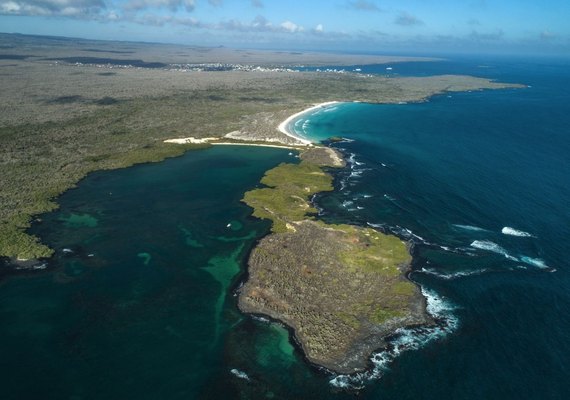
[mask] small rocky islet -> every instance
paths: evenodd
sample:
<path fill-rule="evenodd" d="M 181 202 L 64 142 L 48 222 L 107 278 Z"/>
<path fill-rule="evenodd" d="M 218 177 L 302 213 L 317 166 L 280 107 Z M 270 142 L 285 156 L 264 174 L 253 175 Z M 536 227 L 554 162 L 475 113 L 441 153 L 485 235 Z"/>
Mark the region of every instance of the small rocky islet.
<path fill-rule="evenodd" d="M 402 327 L 434 323 L 426 311 L 426 301 L 417 285 L 405 278 L 410 267 L 411 257 L 406 244 L 396 237 L 382 233 L 374 229 L 348 225 L 327 224 L 314 218 L 315 209 L 309 200 L 315 193 L 333 190 L 333 177 L 324 169 L 344 167 L 345 163 L 342 155 L 335 149 L 320 146 L 301 151 L 299 164 L 282 164 L 267 172 L 261 182 L 265 187 L 246 192 L 243 201 L 254 209 L 253 216 L 272 220 L 272 233 L 261 240 L 253 250 L 248 261 L 248 280 L 240 290 L 238 306 L 243 312 L 267 316 L 283 322 L 293 330 L 297 341 L 310 362 L 339 373 L 353 373 L 367 369 L 371 353 L 387 345 L 386 338 Z"/>

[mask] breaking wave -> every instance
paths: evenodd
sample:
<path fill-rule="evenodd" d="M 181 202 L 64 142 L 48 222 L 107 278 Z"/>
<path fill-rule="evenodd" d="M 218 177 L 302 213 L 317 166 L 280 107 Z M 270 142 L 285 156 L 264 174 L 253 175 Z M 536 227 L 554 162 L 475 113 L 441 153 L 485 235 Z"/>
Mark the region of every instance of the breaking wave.
<path fill-rule="evenodd" d="M 520 260 L 521 261 L 529 265 L 530 265 L 543 269 L 550 269 L 550 267 L 546 264 L 544 260 L 537 258 L 533 258 L 526 256 L 522 256 Z"/>
<path fill-rule="evenodd" d="M 337 375 L 328 382 L 333 386 L 340 388 L 357 390 L 362 389 L 367 382 L 380 379 L 389 368 L 390 363 L 404 352 L 411 350 L 418 350 L 433 341 L 441 339 L 457 329 L 459 325 L 459 319 L 454 315 L 453 310 L 457 308 L 446 299 L 433 291 L 422 287 L 421 290 L 427 301 L 427 311 L 436 321 L 436 325 L 428 327 L 402 328 L 398 329 L 390 341 L 387 349 L 376 353 L 372 356 L 371 360 L 374 366 L 372 370 L 350 375 Z"/>
<path fill-rule="evenodd" d="M 490 269 L 486 268 L 481 269 L 477 270 L 464 271 L 460 271 L 452 273 L 442 273 L 430 268 L 423 268 L 419 271 L 422 273 L 437 277 L 438 278 L 446 280 L 452 280 L 469 276 L 480 275 L 491 271 Z"/>
<path fill-rule="evenodd" d="M 519 261 L 518 258 L 511 255 L 502 247 L 495 243 L 491 241 L 485 240 L 476 240 L 471 243 L 471 247 L 492 252 L 503 255 L 508 259 L 514 261 Z"/>
<path fill-rule="evenodd" d="M 486 229 L 475 226 L 470 225 L 454 224 L 452 225 L 455 227 L 464 230 L 473 231 L 477 231 L 482 232 L 487 231 Z"/>
<path fill-rule="evenodd" d="M 241 379 L 245 380 L 250 381 L 250 379 L 248 375 L 244 372 L 234 368 L 230 370 L 231 373 L 238 378 Z"/>
<path fill-rule="evenodd" d="M 522 231 L 509 227 L 503 227 L 501 231 L 503 234 L 508 235 L 522 237 L 535 237 L 535 236 L 527 232 Z"/>

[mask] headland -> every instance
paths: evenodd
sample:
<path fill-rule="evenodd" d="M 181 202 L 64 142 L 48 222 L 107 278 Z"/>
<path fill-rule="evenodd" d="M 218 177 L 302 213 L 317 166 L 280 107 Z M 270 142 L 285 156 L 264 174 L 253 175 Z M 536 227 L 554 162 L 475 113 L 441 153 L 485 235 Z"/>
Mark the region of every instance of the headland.
<path fill-rule="evenodd" d="M 291 328 L 307 359 L 315 364 L 340 373 L 353 373 L 367 369 L 371 353 L 386 345 L 385 339 L 399 328 L 432 323 L 426 311 L 426 304 L 418 286 L 407 279 L 411 258 L 406 244 L 396 237 L 372 229 L 349 225 L 328 224 L 316 219 L 314 206 L 310 200 L 316 193 L 333 190 L 333 177 L 325 170 L 345 166 L 344 158 L 337 150 L 326 147 L 315 147 L 301 151 L 299 164 L 282 164 L 266 173 L 261 182 L 267 187 L 252 190 L 245 194 L 243 201 L 254 209 L 253 216 L 272 220 L 272 233 L 261 240 L 253 250 L 248 261 L 248 280 L 240 290 L 239 307 L 243 312 L 264 315 L 283 322 Z"/>

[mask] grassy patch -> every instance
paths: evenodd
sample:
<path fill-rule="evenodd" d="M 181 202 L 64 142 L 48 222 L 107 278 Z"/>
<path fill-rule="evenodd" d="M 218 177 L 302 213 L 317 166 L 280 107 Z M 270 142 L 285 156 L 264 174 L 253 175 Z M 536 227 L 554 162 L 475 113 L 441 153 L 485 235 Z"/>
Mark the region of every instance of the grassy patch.
<path fill-rule="evenodd" d="M 388 276 L 397 276 L 401 273 L 398 267 L 411 261 L 411 257 L 408 252 L 405 244 L 395 236 L 383 234 L 370 228 L 361 229 L 348 225 L 334 225 L 330 227 L 343 231 L 346 234 L 344 240 L 352 245 L 349 251 L 341 251 L 338 256 L 346 266 L 355 272 L 376 273 Z"/>
<path fill-rule="evenodd" d="M 380 307 L 372 312 L 370 316 L 371 321 L 377 324 L 381 324 L 391 319 L 401 317 L 405 315 L 405 312 L 398 310 L 388 309 Z"/>
<path fill-rule="evenodd" d="M 273 221 L 272 232 L 284 232 L 290 230 L 287 225 L 288 223 L 302 220 L 308 218 L 308 214 L 317 212 L 315 208 L 310 204 L 309 199 L 315 193 L 333 190 L 332 177 L 316 165 L 304 161 L 299 164 L 282 164 L 266 173 L 261 182 L 269 187 L 252 190 L 245 193 L 243 201 L 254 209 L 254 216 L 264 219 L 269 219 Z"/>

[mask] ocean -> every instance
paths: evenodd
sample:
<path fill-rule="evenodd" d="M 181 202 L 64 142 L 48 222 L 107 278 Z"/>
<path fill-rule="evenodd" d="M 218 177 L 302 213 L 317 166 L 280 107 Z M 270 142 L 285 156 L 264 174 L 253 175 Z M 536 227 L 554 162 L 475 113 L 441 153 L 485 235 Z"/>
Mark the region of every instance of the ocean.
<path fill-rule="evenodd" d="M 161 163 L 140 165 L 124 170 L 95 172 L 59 198 L 60 210 L 47 214 L 31 230 L 57 251 L 46 270 L 20 274 L 4 279 L 0 286 L 0 396 L 4 399 L 43 398 L 325 399 L 561 399 L 570 398 L 570 264 L 567 259 L 570 222 L 570 71 L 567 61 L 547 60 L 465 58 L 452 61 L 396 64 L 389 66 L 353 66 L 365 73 L 411 76 L 467 74 L 527 85 L 528 88 L 443 94 L 423 103 L 384 105 L 339 103 L 301 116 L 292 125 L 298 134 L 318 141 L 339 135 L 347 140 L 331 144 L 345 153 L 350 165 L 335 174 L 335 191 L 318 195 L 315 200 L 323 220 L 372 226 L 413 243 L 414 262 L 409 278 L 420 285 L 439 324 L 436 328 L 400 330 L 392 339 L 390 348 L 374 355 L 370 371 L 356 376 L 337 376 L 307 364 L 287 329 L 278 324 L 242 315 L 236 308 L 236 291 L 247 276 L 245 265 L 251 247 L 269 230 L 269 223 L 250 217 L 251 210 L 239 201 L 245 191 L 257 186 L 264 172 L 282 162 L 299 162 L 288 150 L 223 146 L 193 152 Z"/>

